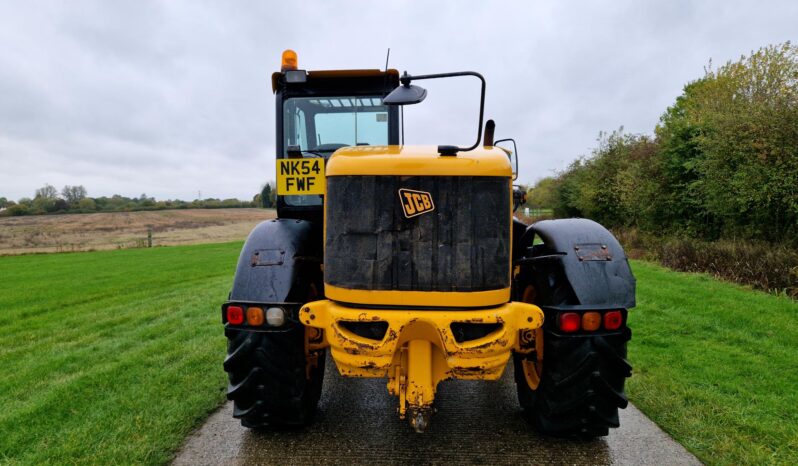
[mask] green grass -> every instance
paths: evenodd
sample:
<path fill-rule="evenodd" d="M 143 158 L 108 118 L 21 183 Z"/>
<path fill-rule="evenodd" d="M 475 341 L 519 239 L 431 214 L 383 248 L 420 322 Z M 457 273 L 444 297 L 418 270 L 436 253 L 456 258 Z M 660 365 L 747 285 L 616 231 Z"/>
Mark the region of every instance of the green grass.
<path fill-rule="evenodd" d="M 241 243 L 84 253 L 0 257 L 0 463 L 21 464 L 163 464 L 169 461 L 187 434 L 224 400 L 225 375 L 221 368 L 225 345 L 217 307 L 226 298 Z M 675 273 L 649 263 L 633 262 L 638 282 L 638 307 L 629 314 L 634 333 L 628 354 L 636 370 L 628 384 L 632 401 L 705 462 L 717 464 L 798 463 L 798 302 L 724 283 L 703 275 Z"/>
<path fill-rule="evenodd" d="M 226 376 L 221 368 L 225 342 L 220 321 L 219 304 L 226 299 L 241 243 L 230 243 L 181 247 L 8 257 L 0 258 L 0 402 L 0 463 L 21 464 L 89 463 L 94 464 L 161 464 L 168 462 L 188 432 L 222 402 Z"/>
<path fill-rule="evenodd" d="M 635 370 L 627 388 L 632 401 L 651 418 L 707 464 L 798 464 L 798 308 L 798 302 L 715 280 L 705 275 L 677 273 L 649 263 L 633 262 L 633 269 L 638 281 L 638 307 L 631 311 L 629 321 L 634 333 L 628 353 Z"/>

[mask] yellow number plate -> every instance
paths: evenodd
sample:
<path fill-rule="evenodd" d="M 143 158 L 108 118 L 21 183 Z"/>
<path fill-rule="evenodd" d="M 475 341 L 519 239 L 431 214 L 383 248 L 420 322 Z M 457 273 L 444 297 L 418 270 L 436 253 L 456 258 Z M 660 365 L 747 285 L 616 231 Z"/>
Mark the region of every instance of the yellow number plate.
<path fill-rule="evenodd" d="M 325 160 L 322 158 L 312 158 L 300 159 L 277 159 L 277 193 L 280 195 L 304 195 L 325 194 Z"/>

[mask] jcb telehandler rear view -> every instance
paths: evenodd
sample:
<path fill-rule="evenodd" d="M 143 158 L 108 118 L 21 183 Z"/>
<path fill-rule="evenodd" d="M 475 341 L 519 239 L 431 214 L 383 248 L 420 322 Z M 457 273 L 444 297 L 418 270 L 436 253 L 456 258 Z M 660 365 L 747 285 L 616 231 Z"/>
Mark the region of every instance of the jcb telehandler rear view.
<path fill-rule="evenodd" d="M 620 243 L 601 225 L 586 219 L 547 220 L 528 226 L 512 216 L 522 198 L 512 187 L 518 161 L 513 140 L 493 141 L 494 123 L 488 120 L 482 135 L 485 82 L 479 73 L 467 72 L 414 76 L 392 70 L 305 71 L 298 68 L 296 54 L 290 50 L 283 53 L 282 70 L 271 77 L 276 98 L 277 218 L 261 223 L 251 233 L 242 250 L 229 300 L 221 306 L 229 350 L 223 366 L 229 375 L 228 398 L 234 401 L 234 415 L 248 428 L 305 424 L 312 419 L 322 388 L 327 349 L 342 376 L 387 378 L 387 389 L 398 398 L 398 413 L 419 433 L 430 423 L 437 384 L 446 379 L 498 380 L 512 358 L 519 400 L 526 418 L 541 433 L 562 436 L 593 437 L 608 434 L 608 428 L 618 426 L 618 409 L 627 405 L 623 384 L 632 371 L 624 356 L 631 333 L 626 324 L 627 310 L 635 305 L 635 282 Z M 478 78 L 482 83 L 477 141 L 472 147 L 400 145 L 400 106 L 423 102 L 427 92 L 413 82 L 460 76 Z"/>

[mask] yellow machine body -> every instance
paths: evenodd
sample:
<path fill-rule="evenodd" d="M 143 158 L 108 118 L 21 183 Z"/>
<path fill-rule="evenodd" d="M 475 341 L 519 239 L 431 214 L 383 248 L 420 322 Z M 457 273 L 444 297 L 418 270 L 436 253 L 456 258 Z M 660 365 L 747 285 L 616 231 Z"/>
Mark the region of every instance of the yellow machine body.
<path fill-rule="evenodd" d="M 369 175 L 443 176 L 500 176 L 507 177 L 510 183 L 512 178 L 512 167 L 506 152 L 498 147 L 483 147 L 467 152 L 461 152 L 454 156 L 439 155 L 436 146 L 357 146 L 341 148 L 332 155 L 327 164 L 326 176 Z"/>
<path fill-rule="evenodd" d="M 408 417 L 415 430 L 423 431 L 428 421 L 438 383 L 446 379 L 495 380 L 501 377 L 513 351 L 527 353 L 534 349 L 536 330 L 543 325 L 543 313 L 536 305 L 520 302 L 510 302 L 510 287 L 484 291 L 413 291 L 348 289 L 325 284 L 326 299 L 305 304 L 299 314 L 300 321 L 316 336 L 321 329 L 323 338 L 315 341 L 311 350 L 328 346 L 340 373 L 345 376 L 364 377 L 388 377 L 388 390 L 399 398 L 399 413 L 402 418 Z M 326 176 L 378 175 L 409 176 L 498 176 L 507 178 L 507 189 L 512 190 L 512 169 L 506 152 L 498 148 L 486 147 L 452 156 L 438 155 L 436 147 L 364 146 L 343 148 L 335 152 L 327 163 Z M 491 332 L 474 340 L 457 342 L 451 324 L 474 324 L 493 324 Z M 388 329 L 381 340 L 362 337 L 344 327 L 346 322 L 385 323 Z M 511 266 L 508 262 L 506 273 L 510 276 Z"/>
<path fill-rule="evenodd" d="M 512 191 L 512 169 L 506 152 L 500 148 L 486 147 L 452 156 L 439 155 L 435 146 L 360 146 L 342 148 L 335 152 L 327 163 L 326 176 L 367 176 L 371 175 L 402 176 L 496 176 L 507 178 L 507 189 Z M 325 283 L 325 296 L 333 301 L 363 305 L 466 308 L 495 306 L 507 303 L 510 298 L 510 287 L 492 290 L 472 292 L 458 292 L 375 290 L 346 289 Z M 510 275 L 510 264 L 505 272 Z M 509 216 L 506 221 L 510 223 L 513 219 Z"/>
<path fill-rule="evenodd" d="M 465 309 L 438 310 L 398 309 L 368 309 L 348 307 L 329 300 L 307 303 L 300 311 L 300 320 L 306 326 L 322 330 L 324 335 L 322 346 L 328 346 L 340 373 L 345 376 L 362 377 L 388 377 L 388 390 L 400 398 L 399 414 L 403 419 L 410 410 L 415 427 L 416 416 L 425 417 L 432 406 L 437 384 L 445 379 L 494 380 L 500 378 L 512 352 L 530 352 L 534 347 L 534 331 L 543 324 L 543 313 L 537 306 L 519 302 L 512 302 L 488 309 L 473 310 Z M 460 343 L 455 340 L 450 326 L 454 323 L 498 324 L 498 329 L 482 338 Z M 387 322 L 387 330 L 383 339 L 378 341 L 359 336 L 342 326 L 343 322 Z"/>

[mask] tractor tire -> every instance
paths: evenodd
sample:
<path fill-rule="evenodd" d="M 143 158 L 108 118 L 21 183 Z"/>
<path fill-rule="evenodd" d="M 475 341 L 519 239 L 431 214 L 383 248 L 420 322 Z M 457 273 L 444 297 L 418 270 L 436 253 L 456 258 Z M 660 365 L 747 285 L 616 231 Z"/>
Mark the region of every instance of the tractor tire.
<path fill-rule="evenodd" d="M 305 425 L 313 419 L 321 392 L 324 372 L 325 352 L 319 353 L 317 366 L 311 369 L 309 379 L 306 373 L 306 362 L 304 344 L 304 327 L 297 326 L 283 332 L 252 332 L 224 329 L 228 340 L 228 349 L 224 367 L 230 378 L 226 397 L 234 402 L 234 417 L 241 420 L 242 426 L 255 429 L 288 427 Z"/>
<path fill-rule="evenodd" d="M 514 366 L 518 397 L 526 419 L 539 433 L 554 436 L 587 439 L 607 435 L 610 427 L 617 428 L 619 424 L 618 409 L 627 407 L 628 403 L 624 390 L 625 379 L 631 375 L 631 367 L 626 359 L 626 346 L 631 337 L 631 330 L 625 327 L 621 333 L 592 336 L 562 336 L 546 331 L 544 338 L 544 355 L 539 385 L 535 390 L 531 389 L 525 378 L 521 361 L 527 356 L 514 354 Z"/>

